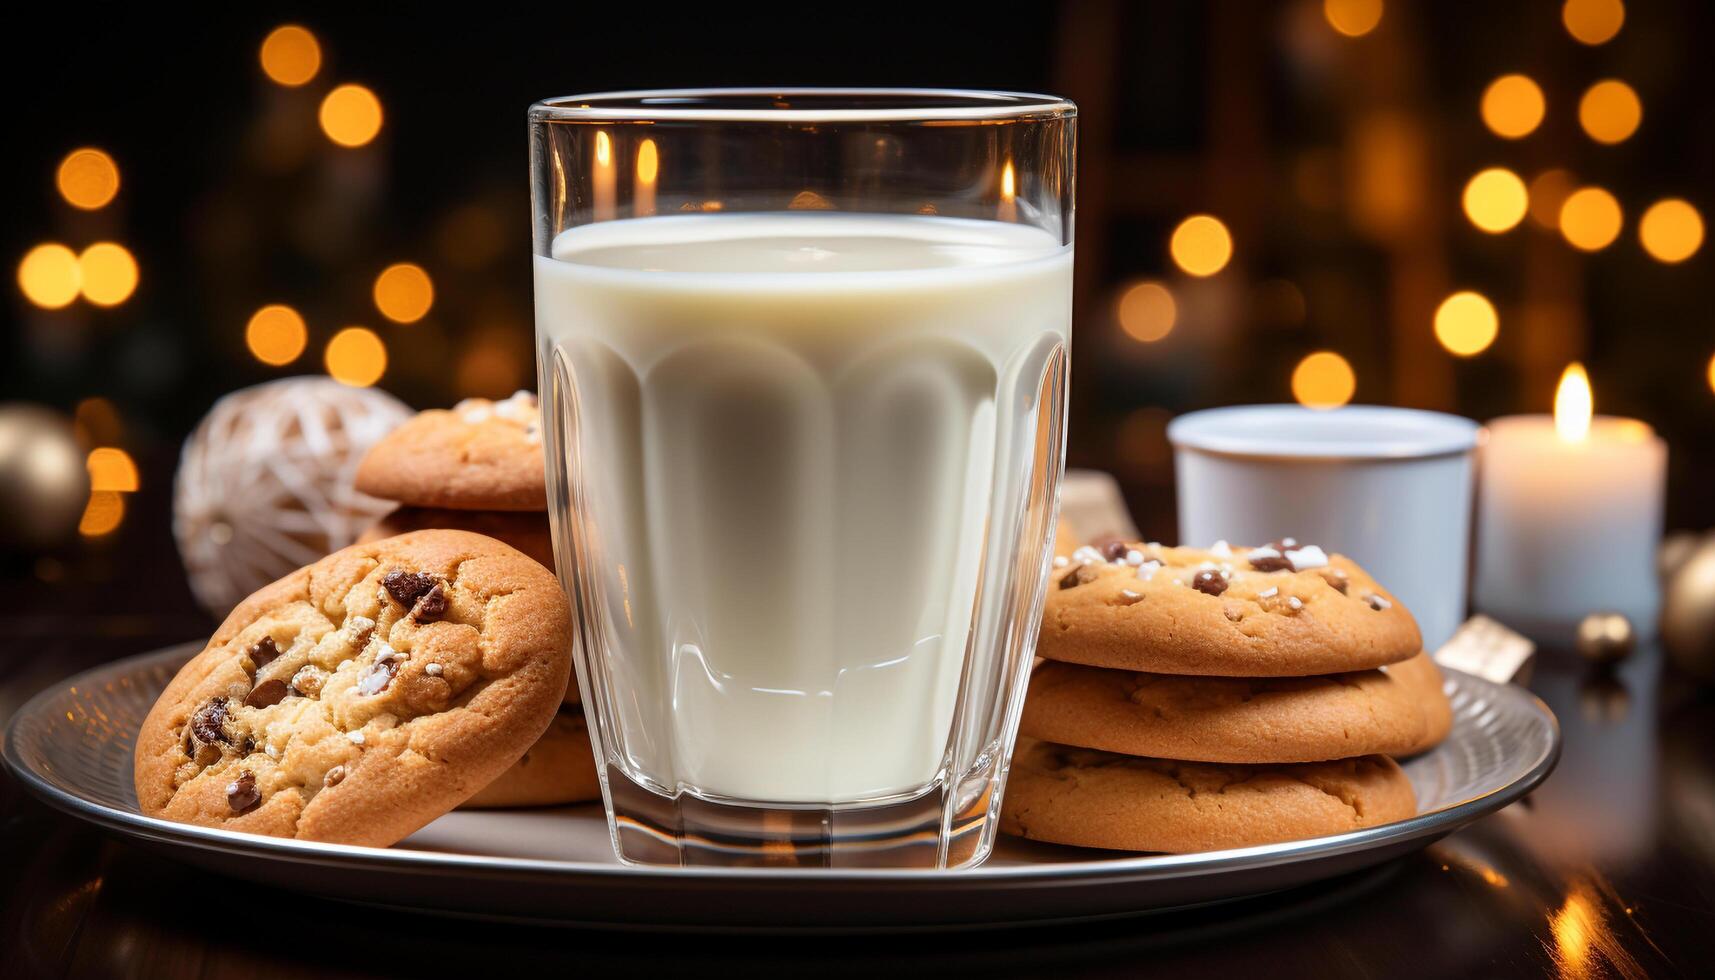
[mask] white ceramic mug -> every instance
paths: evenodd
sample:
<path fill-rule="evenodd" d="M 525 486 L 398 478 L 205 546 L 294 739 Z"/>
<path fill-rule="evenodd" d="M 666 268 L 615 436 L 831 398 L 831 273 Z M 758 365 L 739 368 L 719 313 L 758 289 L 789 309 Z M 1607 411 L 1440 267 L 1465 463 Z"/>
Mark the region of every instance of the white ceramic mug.
<path fill-rule="evenodd" d="M 1320 412 L 1291 404 L 1217 408 L 1179 416 L 1167 427 L 1175 451 L 1181 543 L 1205 548 L 1219 539 L 1250 546 L 1289 536 L 1350 556 L 1411 609 L 1421 629 L 1426 650 L 1441 646 L 1465 618 L 1474 452 L 1480 427 L 1468 419 L 1434 412 L 1375 406 L 1352 406 Z"/>

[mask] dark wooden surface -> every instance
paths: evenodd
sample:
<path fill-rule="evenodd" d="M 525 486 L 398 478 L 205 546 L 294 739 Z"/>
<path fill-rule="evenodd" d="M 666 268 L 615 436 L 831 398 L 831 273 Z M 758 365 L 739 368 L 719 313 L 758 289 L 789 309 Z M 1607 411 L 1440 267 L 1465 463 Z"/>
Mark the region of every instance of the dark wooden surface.
<path fill-rule="evenodd" d="M 105 835 L 34 802 L 9 775 L 0 777 L 0 977 L 350 977 L 465 973 L 528 976 L 565 967 L 601 973 L 874 975 L 889 972 L 1008 976 L 1120 975 L 1316 977 L 1699 976 L 1715 971 L 1715 696 L 1664 670 L 1659 652 L 1646 647 L 1612 675 L 1591 674 L 1564 651 L 1544 651 L 1530 685 L 1558 712 L 1567 738 L 1559 770 L 1530 799 L 1381 870 L 1271 896 L 1181 913 L 1069 926 L 953 934 L 846 937 L 677 936 L 516 927 L 356 908 L 210 875 Z M 0 648 L 0 715 L 9 716 L 27 696 L 87 666 L 198 636 L 209 624 L 191 607 L 165 530 L 125 530 L 107 549 L 45 566 L 15 560 L 6 569 Z"/>

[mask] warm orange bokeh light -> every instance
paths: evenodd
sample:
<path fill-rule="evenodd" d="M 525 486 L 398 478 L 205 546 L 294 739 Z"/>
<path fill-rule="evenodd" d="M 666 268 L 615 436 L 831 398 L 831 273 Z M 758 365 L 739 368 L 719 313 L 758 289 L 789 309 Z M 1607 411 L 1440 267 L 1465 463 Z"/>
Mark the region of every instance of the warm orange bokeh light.
<path fill-rule="evenodd" d="M 116 163 L 110 155 L 97 148 L 86 147 L 74 150 L 63 159 L 56 172 L 56 186 L 63 198 L 74 207 L 85 210 L 99 209 L 113 200 L 120 188 L 120 176 Z"/>
<path fill-rule="evenodd" d="M 137 468 L 133 460 L 124 450 L 113 447 L 97 447 L 88 454 L 86 463 L 90 478 L 90 484 L 93 491 L 134 492 L 139 489 L 139 477 Z"/>
<path fill-rule="evenodd" d="M 1566 199 L 1576 188 L 1576 179 L 1569 171 L 1557 168 L 1551 168 L 1540 173 L 1532 179 L 1528 187 L 1529 215 L 1533 222 L 1546 229 L 1554 230 L 1559 228 L 1560 210 Z"/>
<path fill-rule="evenodd" d="M 1489 85 L 1481 97 L 1480 112 L 1485 123 L 1495 134 L 1508 139 L 1519 139 L 1536 130 L 1545 116 L 1546 104 L 1542 90 L 1535 81 L 1523 74 L 1508 74 L 1498 78 Z"/>
<path fill-rule="evenodd" d="M 1715 393 L 1715 355 L 1712 355 L 1708 363 L 1706 372 L 1708 384 L 1711 389 L 1712 393 Z"/>
<path fill-rule="evenodd" d="M 1487 349 L 1497 337 L 1499 324 L 1496 310 L 1487 298 L 1475 291 L 1460 291 L 1449 296 L 1437 307 L 1433 322 L 1435 336 L 1445 349 L 1457 356 L 1472 357 Z"/>
<path fill-rule="evenodd" d="M 307 344 L 307 330 L 305 322 L 299 313 L 288 305 L 272 304 L 259 308 L 247 323 L 245 334 L 246 345 L 255 359 L 272 366 L 281 366 L 291 363 L 301 355 Z"/>
<path fill-rule="evenodd" d="M 320 69 L 322 58 L 318 41 L 309 30 L 299 25 L 287 24 L 277 28 L 268 34 L 261 46 L 259 56 L 262 69 L 271 80 L 285 87 L 298 87 L 312 80 Z"/>
<path fill-rule="evenodd" d="M 653 139 L 646 139 L 641 142 L 638 149 L 635 167 L 636 178 L 639 183 L 652 184 L 657 180 L 659 165 L 658 147 Z"/>
<path fill-rule="evenodd" d="M 1587 45 L 1599 45 L 1613 38 L 1623 26 L 1625 14 L 1622 0 L 1566 0 L 1562 9 L 1562 20 L 1568 32 L 1578 41 Z"/>
<path fill-rule="evenodd" d="M 1523 220 L 1528 208 L 1528 193 L 1522 179 L 1511 170 L 1496 167 L 1484 170 L 1473 176 L 1464 189 L 1462 202 L 1465 213 L 1474 225 L 1485 232 L 1500 233 L 1511 229 Z"/>
<path fill-rule="evenodd" d="M 1603 144 L 1616 144 L 1630 137 L 1640 125 L 1643 111 L 1640 99 L 1632 88 L 1622 81 L 1610 79 L 1598 82 L 1590 87 L 1580 100 L 1578 112 L 1580 125 L 1591 138 Z"/>
<path fill-rule="evenodd" d="M 384 343 L 372 330 L 359 326 L 351 326 L 341 330 L 330 339 L 324 351 L 324 362 L 330 376 L 344 384 L 356 387 L 367 387 L 378 381 L 386 371 L 387 355 Z"/>
<path fill-rule="evenodd" d="M 1202 277 L 1213 275 L 1226 266 L 1233 254 L 1233 241 L 1227 228 L 1220 220 L 1210 215 L 1200 214 L 1186 218 L 1174 229 L 1170 241 L 1170 253 L 1175 263 L 1187 274 Z"/>
<path fill-rule="evenodd" d="M 31 303 L 46 309 L 57 309 L 68 306 L 80 293 L 82 273 L 77 255 L 65 246 L 57 243 L 46 243 L 35 247 L 25 255 L 18 268 L 17 279 L 21 290 Z"/>
<path fill-rule="evenodd" d="M 1623 218 L 1620 206 L 1611 193 L 1600 187 L 1588 186 L 1575 191 L 1566 198 L 1560 210 L 1559 223 L 1563 235 L 1574 247 L 1584 251 L 1597 251 L 1610 245 L 1620 233 Z"/>
<path fill-rule="evenodd" d="M 81 292 L 88 301 L 99 306 L 116 306 L 130 297 L 137 287 L 139 276 L 138 266 L 130 252 L 121 245 L 111 242 L 98 242 L 87 247 L 79 257 Z"/>
<path fill-rule="evenodd" d="M 1593 394 L 1586 371 L 1580 363 L 1574 362 L 1566 368 L 1558 385 L 1555 398 L 1553 416 L 1556 431 L 1563 440 L 1570 442 L 1579 442 L 1587 438 L 1593 414 Z"/>
<path fill-rule="evenodd" d="M 387 318 L 399 323 L 413 323 L 425 316 L 433 305 L 434 295 L 432 280 L 424 268 L 411 263 L 396 263 L 383 270 L 378 276 L 373 287 L 373 300 L 378 310 Z"/>
<path fill-rule="evenodd" d="M 336 144 L 346 147 L 360 147 L 372 141 L 381 130 L 383 119 L 382 107 L 376 95 L 366 87 L 355 84 L 345 84 L 333 89 L 324 99 L 319 110 L 319 120 L 324 133 Z"/>
<path fill-rule="evenodd" d="M 117 442 L 123 437 L 124 426 L 117 409 L 109 399 L 98 396 L 93 396 L 81 400 L 76 406 L 74 412 L 74 425 L 78 440 L 87 445 L 102 445 Z"/>
<path fill-rule="evenodd" d="M 1350 37 L 1359 37 L 1371 32 L 1379 24 L 1384 12 L 1383 0 L 1324 0 L 1323 9 L 1325 18 L 1331 27 L 1340 34 Z"/>
<path fill-rule="evenodd" d="M 1166 337 L 1171 331 L 1176 321 L 1177 307 L 1172 293 L 1161 283 L 1152 281 L 1141 281 L 1127 288 L 1117 301 L 1116 313 L 1120 326 L 1127 335 L 1140 342 L 1151 343 Z"/>
<path fill-rule="evenodd" d="M 120 492 L 97 490 L 91 493 L 78 527 L 79 533 L 85 537 L 100 537 L 111 533 L 119 527 L 123 520 L 125 512 L 124 498 Z"/>
<path fill-rule="evenodd" d="M 1705 234 L 1701 216 L 1695 207 L 1683 199 L 1664 199 L 1653 204 L 1642 216 L 1639 223 L 1639 236 L 1641 244 L 1652 257 L 1664 263 L 1671 264 L 1681 262 L 1695 254 L 1701 246 Z"/>
<path fill-rule="evenodd" d="M 1314 409 L 1331 409 L 1347 404 L 1355 393 L 1355 373 L 1347 360 L 1338 354 L 1330 351 L 1319 351 L 1309 355 L 1299 362 L 1292 373 L 1291 386 L 1294 397 L 1299 403 Z"/>

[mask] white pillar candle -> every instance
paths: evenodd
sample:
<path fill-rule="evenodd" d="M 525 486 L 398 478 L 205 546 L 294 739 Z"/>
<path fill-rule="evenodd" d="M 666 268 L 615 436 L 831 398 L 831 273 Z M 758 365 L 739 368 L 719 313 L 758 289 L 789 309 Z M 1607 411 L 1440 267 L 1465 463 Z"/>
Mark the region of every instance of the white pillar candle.
<path fill-rule="evenodd" d="M 1562 381 L 1554 415 L 1509 416 L 1490 422 L 1480 458 L 1477 556 L 1473 600 L 1479 609 L 1516 628 L 1545 637 L 1565 638 L 1589 612 L 1612 611 L 1626 615 L 1640 636 L 1653 635 L 1660 596 L 1654 560 L 1661 536 L 1666 447 L 1645 422 L 1591 414 L 1590 388 L 1581 368 L 1574 364 Z"/>

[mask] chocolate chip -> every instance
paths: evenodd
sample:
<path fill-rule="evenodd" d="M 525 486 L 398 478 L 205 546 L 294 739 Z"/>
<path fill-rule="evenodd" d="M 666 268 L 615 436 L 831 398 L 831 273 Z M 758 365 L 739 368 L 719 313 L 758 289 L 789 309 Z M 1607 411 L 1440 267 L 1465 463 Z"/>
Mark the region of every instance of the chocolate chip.
<path fill-rule="evenodd" d="M 264 682 L 253 689 L 243 701 L 246 706 L 254 708 L 264 708 L 277 704 L 287 696 L 288 687 L 285 681 L 276 678 Z"/>
<path fill-rule="evenodd" d="M 1291 561 L 1282 554 L 1255 556 L 1247 558 L 1253 569 L 1264 572 L 1281 571 L 1294 571 L 1295 569 Z"/>
<path fill-rule="evenodd" d="M 448 607 L 448 601 L 443 583 L 436 582 L 430 590 L 417 600 L 412 612 L 413 617 L 420 622 L 428 622 L 440 619 L 445 613 Z"/>
<path fill-rule="evenodd" d="M 1073 588 L 1092 580 L 1096 574 L 1091 571 L 1087 565 L 1079 565 L 1061 578 L 1059 585 L 1062 590 Z"/>
<path fill-rule="evenodd" d="M 264 636 L 254 644 L 247 652 L 252 662 L 259 668 L 268 664 L 280 656 L 281 652 L 272 636 Z"/>
<path fill-rule="evenodd" d="M 228 715 L 228 704 L 225 698 L 216 698 L 204 703 L 192 716 L 190 723 L 190 729 L 195 738 L 204 743 L 212 743 L 217 742 L 230 744 L 231 740 L 224 728 Z"/>
<path fill-rule="evenodd" d="M 1321 573 L 1324 580 L 1333 588 L 1342 594 L 1347 594 L 1349 587 L 1349 578 L 1343 571 L 1333 568 L 1325 568 Z"/>
<path fill-rule="evenodd" d="M 1117 562 L 1122 561 L 1131 549 L 1131 545 L 1118 535 L 1108 534 L 1100 537 L 1091 542 L 1090 546 L 1097 550 L 1103 558 L 1110 562 Z"/>
<path fill-rule="evenodd" d="M 1227 575 L 1219 570 L 1205 569 L 1197 572 L 1191 580 L 1191 586 L 1199 591 L 1212 596 L 1219 596 L 1227 590 L 1229 583 Z"/>
<path fill-rule="evenodd" d="M 412 607 L 416 601 L 430 591 L 439 581 L 436 577 L 427 573 L 408 572 L 396 569 L 386 573 L 381 583 L 390 596 L 401 605 L 408 608 Z"/>
<path fill-rule="evenodd" d="M 247 770 L 242 770 L 237 779 L 227 784 L 226 793 L 229 806 L 234 814 L 243 814 L 255 808 L 261 802 L 261 795 L 257 787 L 254 774 Z"/>

